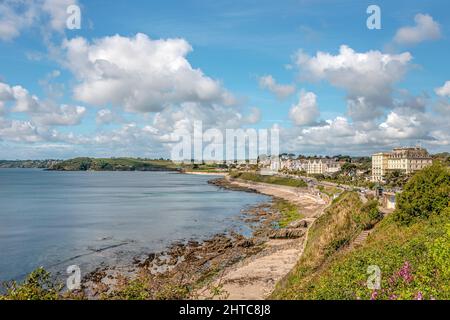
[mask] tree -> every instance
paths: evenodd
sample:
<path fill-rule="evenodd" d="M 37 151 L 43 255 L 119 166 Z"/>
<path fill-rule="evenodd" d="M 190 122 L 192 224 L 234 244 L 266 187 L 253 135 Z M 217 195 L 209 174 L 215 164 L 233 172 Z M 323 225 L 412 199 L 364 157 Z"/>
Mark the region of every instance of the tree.
<path fill-rule="evenodd" d="M 402 193 L 398 195 L 397 205 L 397 209 L 394 214 L 395 219 L 401 223 L 408 224 L 417 219 L 425 219 L 432 215 L 440 214 L 450 206 L 450 170 L 439 163 L 434 163 L 433 165 L 422 170 L 416 173 L 405 186 Z"/>
<path fill-rule="evenodd" d="M 399 170 L 392 170 L 387 173 L 385 177 L 387 185 L 390 187 L 394 188 L 398 187 L 402 187 L 406 184 L 410 177 L 410 176 L 406 174 Z"/>

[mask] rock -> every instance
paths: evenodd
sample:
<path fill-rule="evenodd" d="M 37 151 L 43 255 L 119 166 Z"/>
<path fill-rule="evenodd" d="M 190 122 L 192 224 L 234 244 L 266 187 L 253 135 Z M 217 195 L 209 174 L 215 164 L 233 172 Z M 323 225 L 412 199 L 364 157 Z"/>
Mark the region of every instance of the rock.
<path fill-rule="evenodd" d="M 308 222 L 305 220 L 296 220 L 298 221 L 294 221 L 288 225 L 288 228 L 306 228 L 308 226 Z"/>
<path fill-rule="evenodd" d="M 305 230 L 300 228 L 286 228 L 282 229 L 276 230 L 269 234 L 269 238 L 272 239 L 294 239 L 302 237 L 305 233 Z"/>
<path fill-rule="evenodd" d="M 146 268 L 150 267 L 151 263 L 152 263 L 156 256 L 156 254 L 154 253 L 150 253 L 146 259 L 144 261 L 136 263 L 137 266 L 139 267 Z"/>
<path fill-rule="evenodd" d="M 237 246 L 245 248 L 248 248 L 254 246 L 254 244 L 253 240 L 249 239 L 245 239 L 240 241 L 237 243 Z"/>

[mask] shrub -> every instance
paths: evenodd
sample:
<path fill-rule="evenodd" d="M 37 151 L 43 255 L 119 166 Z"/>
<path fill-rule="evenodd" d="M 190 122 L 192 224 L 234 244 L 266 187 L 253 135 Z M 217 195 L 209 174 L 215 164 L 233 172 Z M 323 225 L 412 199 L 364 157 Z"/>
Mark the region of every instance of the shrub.
<path fill-rule="evenodd" d="M 434 163 L 433 165 L 415 174 L 405 186 L 402 193 L 398 196 L 397 209 L 394 214 L 396 220 L 404 224 L 408 224 L 418 218 L 427 219 L 430 215 L 442 213 L 445 208 L 449 206 L 450 200 L 450 171 L 439 163 Z"/>
<path fill-rule="evenodd" d="M 30 273 L 26 278 L 22 284 L 18 284 L 15 280 L 5 284 L 6 289 L 6 293 L 4 296 L 0 296 L 0 300 L 55 300 L 59 298 L 63 285 L 55 284 L 51 279 L 51 274 L 41 267 Z"/>

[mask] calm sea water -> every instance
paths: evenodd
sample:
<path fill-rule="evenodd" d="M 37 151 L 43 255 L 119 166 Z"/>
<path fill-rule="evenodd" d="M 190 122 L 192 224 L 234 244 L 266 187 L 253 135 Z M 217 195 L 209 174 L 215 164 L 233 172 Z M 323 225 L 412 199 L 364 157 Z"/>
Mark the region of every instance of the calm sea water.
<path fill-rule="evenodd" d="M 78 264 L 84 273 L 102 265 L 117 265 L 129 263 L 133 257 L 142 253 L 162 250 L 174 241 L 190 239 L 201 240 L 216 233 L 232 229 L 248 232 L 239 218 L 242 209 L 268 199 L 261 195 L 219 189 L 206 183 L 212 177 L 163 172 L 57 172 L 32 169 L 0 169 L 0 280 L 19 279 L 37 267 L 42 266 L 57 274 L 63 274 L 69 265 Z"/>

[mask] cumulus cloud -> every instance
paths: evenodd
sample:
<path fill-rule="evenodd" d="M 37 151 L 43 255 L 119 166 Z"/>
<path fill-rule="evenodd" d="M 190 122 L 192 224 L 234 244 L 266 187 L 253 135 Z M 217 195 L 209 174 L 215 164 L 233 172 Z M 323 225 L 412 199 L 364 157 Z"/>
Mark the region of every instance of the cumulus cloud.
<path fill-rule="evenodd" d="M 66 59 L 66 65 L 75 75 L 79 82 L 74 89 L 74 97 L 79 100 L 91 104 L 101 106 L 108 104 L 123 107 L 126 111 L 137 112 L 156 112 L 162 110 L 169 105 L 190 102 L 231 104 L 235 101 L 230 93 L 224 89 L 219 82 L 207 76 L 199 69 L 193 68 L 186 57 L 193 48 L 183 39 L 152 40 L 146 35 L 140 33 L 131 38 L 123 37 L 118 35 L 99 39 L 90 43 L 85 39 L 80 37 L 70 40 L 66 40 L 63 45 Z"/>
<path fill-rule="evenodd" d="M 411 113 L 404 109 L 399 109 L 390 112 L 384 122 L 379 125 L 380 128 L 386 138 L 391 137 L 399 140 L 403 140 L 407 139 L 412 140 L 416 139 L 421 140 L 429 140 L 430 124 L 428 121 L 427 116 L 423 113 Z"/>
<path fill-rule="evenodd" d="M 384 109 L 392 107 L 392 94 L 394 84 L 401 80 L 407 71 L 412 58 L 411 54 L 407 52 L 399 54 L 385 54 L 378 51 L 370 51 L 363 53 L 358 53 L 346 45 L 342 45 L 338 54 L 334 55 L 326 52 L 319 52 L 312 57 L 299 50 L 295 57 L 295 63 L 299 67 L 301 78 L 305 80 L 326 80 L 333 86 L 344 89 L 347 95 L 348 112 L 352 119 L 358 121 L 366 121 L 383 115 Z"/>
<path fill-rule="evenodd" d="M 261 88 L 269 90 L 271 92 L 276 95 L 278 99 L 284 99 L 292 95 L 295 91 L 296 90 L 295 85 L 282 85 L 277 83 L 274 78 L 270 75 L 266 75 L 259 78 L 259 84 Z"/>
<path fill-rule="evenodd" d="M 401 145 L 415 145 L 419 140 L 430 145 L 436 145 L 449 140 L 450 136 L 445 129 L 449 127 L 444 121 L 419 111 L 411 113 L 408 108 L 399 108 L 391 111 L 381 123 L 359 123 L 351 122 L 348 118 L 340 116 L 316 125 L 308 127 L 301 127 L 283 128 L 281 132 L 282 151 L 311 154 L 339 154 L 344 150 L 351 154 L 369 154 L 376 151 L 384 150 Z"/>
<path fill-rule="evenodd" d="M 46 126 L 71 126 L 80 124 L 83 117 L 84 117 L 87 108 L 80 106 L 62 105 L 58 107 L 54 107 L 47 108 L 46 112 L 38 112 L 32 115 L 32 119 L 37 123 Z"/>
<path fill-rule="evenodd" d="M 75 125 L 80 123 L 86 111 L 86 108 L 81 106 L 64 105 L 58 105 L 50 101 L 41 101 L 37 96 L 29 94 L 28 90 L 20 86 L 9 86 L 8 84 L 0 82 L 0 106 L 14 113 L 27 113 L 31 118 L 32 122 L 39 125 L 47 126 L 60 125 L 58 126 Z"/>
<path fill-rule="evenodd" d="M 304 126 L 311 125 L 317 122 L 317 119 L 320 114 L 319 109 L 317 103 L 317 96 L 312 92 L 307 92 L 303 90 L 300 93 L 298 103 L 293 105 L 289 111 L 289 115 L 294 124 L 300 126 Z"/>
<path fill-rule="evenodd" d="M 394 38 L 394 42 L 401 45 L 412 45 L 417 44 L 424 41 L 440 39 L 441 35 L 441 30 L 440 26 L 431 16 L 427 14 L 423 14 L 419 13 L 414 17 L 415 25 L 413 26 L 403 27 L 397 30 L 396 34 Z"/>

